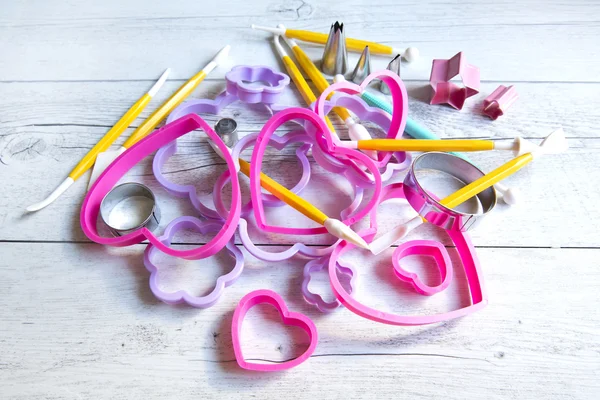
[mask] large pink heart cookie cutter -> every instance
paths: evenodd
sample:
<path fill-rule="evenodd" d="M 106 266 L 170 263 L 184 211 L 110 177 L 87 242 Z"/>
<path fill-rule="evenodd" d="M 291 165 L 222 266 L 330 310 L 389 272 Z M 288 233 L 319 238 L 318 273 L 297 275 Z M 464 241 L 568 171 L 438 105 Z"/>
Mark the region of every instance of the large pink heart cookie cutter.
<path fill-rule="evenodd" d="M 139 243 L 146 239 L 161 251 L 169 255 L 186 259 L 201 259 L 214 255 L 223 248 L 234 234 L 240 218 L 241 202 L 241 196 L 237 172 L 239 165 L 231 156 L 227 148 L 221 139 L 203 119 L 197 115 L 190 114 L 166 125 L 152 134 L 141 140 L 122 154 L 101 174 L 85 197 L 82 207 L 80 217 L 82 230 L 90 240 L 100 244 L 121 247 Z M 106 195 L 129 170 L 144 158 L 163 146 L 196 129 L 202 129 L 214 142 L 217 147 L 224 155 L 229 172 L 234 177 L 231 184 L 232 192 L 231 207 L 232 211 L 223 223 L 223 228 L 206 244 L 198 248 L 183 250 L 177 250 L 166 245 L 147 228 L 142 228 L 122 236 L 116 237 L 104 237 L 99 235 L 96 224 L 102 200 Z"/>
<path fill-rule="evenodd" d="M 307 228 L 296 228 L 270 225 L 266 222 L 264 208 L 261 200 L 260 174 L 265 150 L 271 137 L 279 126 L 286 122 L 294 120 L 304 120 L 315 125 L 323 132 L 328 130 L 324 120 L 311 110 L 300 108 L 288 108 L 276 114 L 265 124 L 258 137 L 252 156 L 250 172 L 250 186 L 255 219 L 259 228 L 267 232 L 303 235 L 311 235 L 328 233 L 325 227 Z M 342 221 L 347 225 L 351 225 L 368 214 L 377 203 L 381 190 L 382 182 L 380 173 L 372 159 L 356 150 L 339 147 L 336 151 L 337 155 L 363 164 L 374 177 L 374 189 L 372 199 L 360 210 L 354 215 Z"/>
<path fill-rule="evenodd" d="M 471 305 L 452 311 L 431 315 L 407 315 L 395 314 L 375 309 L 362 303 L 347 292 L 340 281 L 336 270 L 340 259 L 344 253 L 354 248 L 352 244 L 342 241 L 334 250 L 330 257 L 329 264 L 329 275 L 332 288 L 338 300 L 348 309 L 359 316 L 381 323 L 393 325 L 406 326 L 431 324 L 461 317 L 479 310 L 486 306 L 488 302 L 479 262 L 475 249 L 466 233 L 458 231 L 446 231 L 452 240 L 459 255 L 467 280 L 471 301 Z M 386 186 L 382 192 L 380 199 L 404 198 L 403 184 L 398 183 Z M 376 224 L 375 209 L 371 215 L 371 229 L 375 229 Z"/>
<path fill-rule="evenodd" d="M 304 315 L 299 313 L 289 311 L 282 298 L 276 293 L 270 290 L 262 290 L 252 291 L 245 295 L 240 301 L 235 310 L 232 321 L 232 340 L 236 359 L 239 366 L 244 369 L 258 371 L 279 371 L 292 368 L 307 360 L 314 353 L 318 340 L 318 336 L 316 327 L 310 318 Z M 307 332 L 309 339 L 309 345 L 306 351 L 301 355 L 294 359 L 280 363 L 272 364 L 263 364 L 253 363 L 246 360 L 244 358 L 241 346 L 241 332 L 243 320 L 248 311 L 254 306 L 263 303 L 269 304 L 275 307 L 279 312 L 283 320 L 284 324 L 299 327 Z"/>

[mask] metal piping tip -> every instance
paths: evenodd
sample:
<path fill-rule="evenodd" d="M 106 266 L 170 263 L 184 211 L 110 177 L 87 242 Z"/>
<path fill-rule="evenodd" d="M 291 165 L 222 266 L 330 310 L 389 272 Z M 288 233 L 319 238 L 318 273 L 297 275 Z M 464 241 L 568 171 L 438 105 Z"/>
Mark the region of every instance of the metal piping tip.
<path fill-rule="evenodd" d="M 331 27 L 326 45 L 324 51 L 321 64 L 321 68 L 324 73 L 330 75 L 345 74 L 348 68 L 347 50 L 343 25 L 336 21 Z"/>
<path fill-rule="evenodd" d="M 350 81 L 354 82 L 356 84 L 361 84 L 363 81 L 371 72 L 370 51 L 368 46 L 366 46 L 363 51 L 353 72 L 350 77 Z"/>
<path fill-rule="evenodd" d="M 393 72 L 399 76 L 400 78 L 401 66 L 401 54 L 397 54 L 392 61 L 388 64 L 387 69 Z M 380 91 L 385 94 L 390 94 L 390 91 L 386 84 L 382 81 L 380 83 Z"/>

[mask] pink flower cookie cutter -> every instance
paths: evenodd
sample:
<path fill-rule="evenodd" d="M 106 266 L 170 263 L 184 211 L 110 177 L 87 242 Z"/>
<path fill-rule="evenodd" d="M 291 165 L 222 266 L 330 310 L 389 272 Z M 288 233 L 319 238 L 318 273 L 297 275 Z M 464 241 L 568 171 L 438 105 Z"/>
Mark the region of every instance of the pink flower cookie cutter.
<path fill-rule="evenodd" d="M 146 239 L 161 251 L 169 255 L 186 259 L 201 259 L 214 255 L 223 248 L 234 234 L 240 218 L 241 202 L 241 194 L 236 172 L 239 167 L 237 160 L 233 159 L 224 143 L 208 124 L 198 115 L 190 114 L 166 125 L 140 141 L 120 155 L 100 176 L 92 186 L 84 200 L 80 215 L 81 226 L 83 231 L 89 239 L 97 243 L 117 247 L 127 246 L 139 243 Z M 230 174 L 235 176 L 231 183 L 232 193 L 231 207 L 232 211 L 223 223 L 223 228 L 207 243 L 201 247 L 184 250 L 177 250 L 166 245 L 147 228 L 142 228 L 122 236 L 107 238 L 99 235 L 96 224 L 102 200 L 106 195 L 129 170 L 144 158 L 157 150 L 161 147 L 196 129 L 202 129 L 214 142 L 217 147 L 223 153 Z"/>
<path fill-rule="evenodd" d="M 310 318 L 300 313 L 289 311 L 281 296 L 270 290 L 261 289 L 251 292 L 245 295 L 240 301 L 234 312 L 232 323 L 232 339 L 235 357 L 239 366 L 244 369 L 249 370 L 266 372 L 271 371 L 281 371 L 295 367 L 307 360 L 313 354 L 318 342 L 318 336 L 316 327 Z M 253 306 L 266 303 L 274 306 L 279 312 L 282 318 L 284 324 L 298 327 L 304 330 L 308 335 L 309 341 L 309 345 L 306 351 L 297 358 L 284 362 L 273 364 L 260 364 L 247 361 L 244 357 L 241 346 L 242 326 L 244 317 Z"/>
<path fill-rule="evenodd" d="M 277 72 L 270 67 L 262 66 L 253 66 L 241 65 L 233 67 L 225 76 L 227 92 L 236 96 L 242 101 L 248 103 L 257 103 L 272 104 L 277 101 L 282 91 L 289 85 L 290 79 L 286 74 Z M 255 85 L 256 82 L 265 82 L 269 85 Z"/>
<path fill-rule="evenodd" d="M 266 221 L 261 196 L 260 175 L 264 153 L 270 138 L 279 126 L 289 121 L 296 120 L 304 120 L 315 125 L 322 131 L 328 130 L 324 120 L 311 110 L 300 108 L 289 108 L 276 114 L 265 124 L 258 137 L 252 156 L 250 171 L 250 184 L 252 201 L 255 219 L 259 228 L 267 232 L 303 235 L 311 235 L 327 233 L 326 227 L 306 228 L 296 228 L 270 225 Z M 360 152 L 352 149 L 340 148 L 336 152 L 341 156 L 362 163 L 373 175 L 375 180 L 372 199 L 353 216 L 343 221 L 346 225 L 351 225 L 369 213 L 372 208 L 377 204 L 381 189 L 382 182 L 380 173 L 372 159 Z"/>
<path fill-rule="evenodd" d="M 358 96 L 354 96 L 344 93 L 336 93 L 331 98 L 325 102 L 324 109 L 325 115 L 335 106 L 343 107 L 353 112 L 362 121 L 368 121 L 374 123 L 383 130 L 387 132 L 386 137 L 391 138 L 396 138 L 402 136 L 402 132 L 393 133 L 390 129 L 392 117 L 384 111 L 378 108 L 370 106 Z M 373 181 L 357 164 L 347 160 L 341 160 L 331 155 L 328 149 L 325 141 L 320 141 L 320 145 L 313 148 L 313 156 L 319 165 L 331 172 L 338 173 L 345 171 L 346 176 L 353 175 L 358 179 L 357 184 L 367 187 L 372 185 Z M 381 173 L 383 182 L 390 180 L 395 172 L 404 170 L 410 165 L 411 159 L 410 153 L 404 152 L 378 152 L 378 158 L 374 163 L 380 168 L 384 170 Z M 306 132 L 316 140 L 316 128 L 311 124 L 306 124 Z M 392 156 L 395 161 L 391 162 Z"/>
<path fill-rule="evenodd" d="M 392 325 L 407 326 L 431 324 L 465 316 L 483 308 L 488 302 L 480 266 L 475 249 L 466 233 L 458 231 L 446 231 L 452 240 L 459 255 L 467 280 L 471 301 L 471 305 L 452 311 L 430 315 L 404 315 L 391 313 L 375 309 L 364 304 L 348 293 L 338 278 L 337 266 L 344 253 L 354 248 L 352 244 L 342 241 L 334 250 L 329 259 L 329 278 L 336 298 L 348 309 L 361 317 L 382 323 Z M 387 185 L 382 192 L 382 199 L 400 198 L 404 198 L 403 183 Z M 371 222 L 372 230 L 376 225 L 375 209 L 371 215 Z"/>
<path fill-rule="evenodd" d="M 433 59 L 432 68 L 430 78 L 430 83 L 433 93 L 430 104 L 439 104 L 446 103 L 458 110 L 462 109 L 466 99 L 478 93 L 480 84 L 480 75 L 479 68 L 467 63 L 462 51 L 449 59 Z M 451 82 L 451 79 L 457 76 L 461 77 L 463 87 Z"/>
<path fill-rule="evenodd" d="M 484 100 L 483 105 L 483 113 L 494 120 L 503 115 L 506 110 L 511 107 L 514 102 L 518 99 L 518 94 L 513 85 L 508 87 L 501 85 Z"/>
<path fill-rule="evenodd" d="M 310 290 L 309 286 L 313 273 L 320 271 L 328 266 L 329 256 L 326 256 L 311 260 L 305 265 L 303 272 L 303 279 L 301 289 L 304 298 L 306 302 L 314 306 L 320 311 L 326 313 L 332 312 L 342 304 L 336 299 L 332 301 L 325 301 L 321 295 Z M 350 264 L 343 265 L 338 263 L 338 271 L 348 278 L 347 283 L 350 294 L 355 287 L 356 283 L 356 276 L 355 267 Z"/>
<path fill-rule="evenodd" d="M 144 253 L 144 264 L 146 268 L 150 273 L 149 283 L 152 292 L 157 298 L 167 304 L 173 305 L 184 303 L 197 308 L 206 308 L 215 304 L 222 295 L 225 289 L 236 281 L 242 273 L 244 264 L 244 257 L 242 252 L 235 245 L 233 235 L 225 247 L 231 257 L 235 260 L 235 264 L 232 270 L 226 274 L 218 277 L 213 290 L 208 294 L 204 296 L 195 296 L 183 290 L 179 290 L 175 292 L 167 292 L 160 289 L 159 274 L 160 267 L 153 261 L 156 255 L 156 247 L 151 244 L 148 245 Z M 219 222 L 207 220 L 202 221 L 194 217 L 184 216 L 174 220 L 167 226 L 163 235 L 158 239 L 167 245 L 170 245 L 172 239 L 178 231 L 189 229 L 205 234 L 218 232 L 224 226 Z"/>
<path fill-rule="evenodd" d="M 402 243 L 394 252 L 392 258 L 394 272 L 399 279 L 405 282 L 412 284 L 415 290 L 422 295 L 430 296 L 440 292 L 447 288 L 450 284 L 452 280 L 453 274 L 452 264 L 448 253 L 446 249 L 440 242 L 429 240 L 418 240 Z M 440 276 L 441 281 L 439 285 L 431 286 L 426 284 L 418 277 L 416 273 L 410 272 L 403 268 L 401 264 L 401 260 L 406 257 L 414 255 L 424 255 L 433 257 L 436 263 Z"/>

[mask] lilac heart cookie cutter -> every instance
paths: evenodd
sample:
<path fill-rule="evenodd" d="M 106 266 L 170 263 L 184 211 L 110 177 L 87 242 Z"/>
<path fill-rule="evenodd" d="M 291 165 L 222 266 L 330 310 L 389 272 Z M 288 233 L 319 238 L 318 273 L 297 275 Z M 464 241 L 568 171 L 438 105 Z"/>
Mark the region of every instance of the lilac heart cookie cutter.
<path fill-rule="evenodd" d="M 322 296 L 317 293 L 310 291 L 309 286 L 312 274 L 327 268 L 329 261 L 329 256 L 325 256 L 320 258 L 311 260 L 305 265 L 303 272 L 303 279 L 301 289 L 304 298 L 306 302 L 315 306 L 320 312 L 329 313 L 341 306 L 341 303 L 336 299 L 329 302 L 325 301 Z M 349 264 L 343 265 L 338 262 L 338 271 L 349 278 L 348 283 L 348 292 L 351 293 L 356 287 L 356 276 L 355 267 Z"/>
<path fill-rule="evenodd" d="M 183 290 L 179 290 L 175 292 L 167 292 L 161 289 L 159 283 L 159 267 L 153 262 L 153 258 L 158 250 L 154 245 L 150 244 L 146 247 L 144 254 L 144 264 L 146 268 L 150 273 L 150 280 L 149 278 L 150 289 L 157 298 L 167 304 L 173 305 L 184 303 L 197 308 L 206 308 L 212 306 L 219 300 L 225 289 L 236 281 L 242 273 L 244 264 L 244 257 L 242 252 L 236 246 L 234 242 L 234 236 L 232 236 L 225 247 L 229 253 L 235 260 L 234 268 L 226 274 L 219 277 L 216 282 L 213 290 L 208 294 L 204 296 L 194 296 Z M 176 233 L 182 230 L 190 229 L 203 234 L 217 232 L 222 229 L 223 224 L 215 221 L 202 221 L 194 217 L 184 216 L 174 220 L 167 226 L 163 235 L 158 239 L 169 247 L 172 239 Z"/>

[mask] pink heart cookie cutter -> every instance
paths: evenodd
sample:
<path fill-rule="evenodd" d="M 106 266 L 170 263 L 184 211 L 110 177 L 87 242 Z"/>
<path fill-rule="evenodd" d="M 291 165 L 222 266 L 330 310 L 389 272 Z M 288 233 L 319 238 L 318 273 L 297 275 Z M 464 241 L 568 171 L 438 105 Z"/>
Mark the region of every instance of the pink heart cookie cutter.
<path fill-rule="evenodd" d="M 278 127 L 286 122 L 294 120 L 305 120 L 309 123 L 313 123 L 320 131 L 329 131 L 324 120 L 311 110 L 300 108 L 288 108 L 276 114 L 265 124 L 258 137 L 252 156 L 250 172 L 250 186 L 255 219 L 259 228 L 267 232 L 303 235 L 311 235 L 327 233 L 326 227 L 306 228 L 295 228 L 271 225 L 266 222 L 263 204 L 261 200 L 260 175 L 264 153 L 270 138 Z M 339 147 L 336 152 L 343 157 L 361 163 L 370 171 L 374 178 L 374 190 L 372 198 L 366 205 L 353 216 L 343 221 L 346 225 L 351 225 L 369 213 L 372 208 L 376 205 L 381 189 L 382 182 L 380 173 L 372 159 L 356 150 Z"/>
<path fill-rule="evenodd" d="M 283 299 L 276 293 L 270 290 L 261 289 L 251 292 L 245 295 L 240 301 L 234 312 L 232 323 L 232 340 L 234 349 L 234 353 L 238 364 L 242 369 L 257 371 L 280 371 L 292 368 L 304 362 L 314 353 L 318 340 L 318 336 L 316 327 L 310 318 L 302 314 L 289 311 Z M 299 327 L 307 332 L 309 339 L 309 345 L 306 351 L 301 355 L 294 359 L 280 363 L 272 364 L 265 364 L 253 363 L 245 360 L 241 345 L 242 326 L 243 320 L 248 311 L 255 305 L 265 303 L 274 306 L 279 312 L 283 320 L 284 324 Z"/>
<path fill-rule="evenodd" d="M 329 275 L 332 288 L 338 300 L 348 309 L 361 317 L 385 324 L 404 326 L 422 325 L 435 323 L 461 317 L 477 311 L 486 306 L 488 301 L 480 266 L 475 249 L 466 233 L 458 231 L 446 231 L 452 240 L 459 255 L 467 280 L 471 301 L 471 305 L 452 311 L 430 315 L 407 315 L 395 314 L 375 309 L 362 303 L 346 291 L 339 279 L 336 271 L 339 260 L 345 252 L 354 248 L 352 244 L 342 241 L 334 250 L 330 257 L 329 264 Z M 393 198 L 404 199 L 403 183 L 397 183 L 386 186 L 382 191 L 381 199 L 385 200 Z M 372 230 L 377 228 L 376 209 L 371 212 L 371 231 L 367 234 L 374 236 Z M 360 232 L 361 236 L 365 237 L 367 233 Z"/>
<path fill-rule="evenodd" d="M 223 248 L 234 234 L 240 217 L 241 203 L 241 196 L 237 172 L 239 165 L 231 156 L 222 140 L 202 118 L 194 114 L 190 114 L 166 125 L 140 141 L 120 155 L 98 178 L 85 197 L 80 214 L 81 228 L 89 239 L 97 243 L 117 247 L 127 246 L 139 243 L 146 239 L 161 251 L 169 255 L 186 259 L 201 259 L 214 255 Z M 164 244 L 148 228 L 142 228 L 122 236 L 116 237 L 104 237 L 99 235 L 96 224 L 102 200 L 106 195 L 129 170 L 144 158 L 163 146 L 196 129 L 202 129 L 214 142 L 224 156 L 230 174 L 235 177 L 232 181 L 232 194 L 231 207 L 233 211 L 223 223 L 223 229 L 206 244 L 198 248 L 183 250 L 177 250 Z"/>
<path fill-rule="evenodd" d="M 406 242 L 397 247 L 392 256 L 393 267 L 396 275 L 402 281 L 412 284 L 415 290 L 422 295 L 430 296 L 440 292 L 447 288 L 451 283 L 453 275 L 453 270 L 451 260 L 446 248 L 440 242 L 429 240 L 418 240 Z M 421 255 L 433 257 L 439 272 L 441 280 L 440 285 L 431 286 L 426 284 L 414 273 L 408 271 L 401 266 L 401 261 L 404 257 L 413 256 L 419 256 Z"/>

